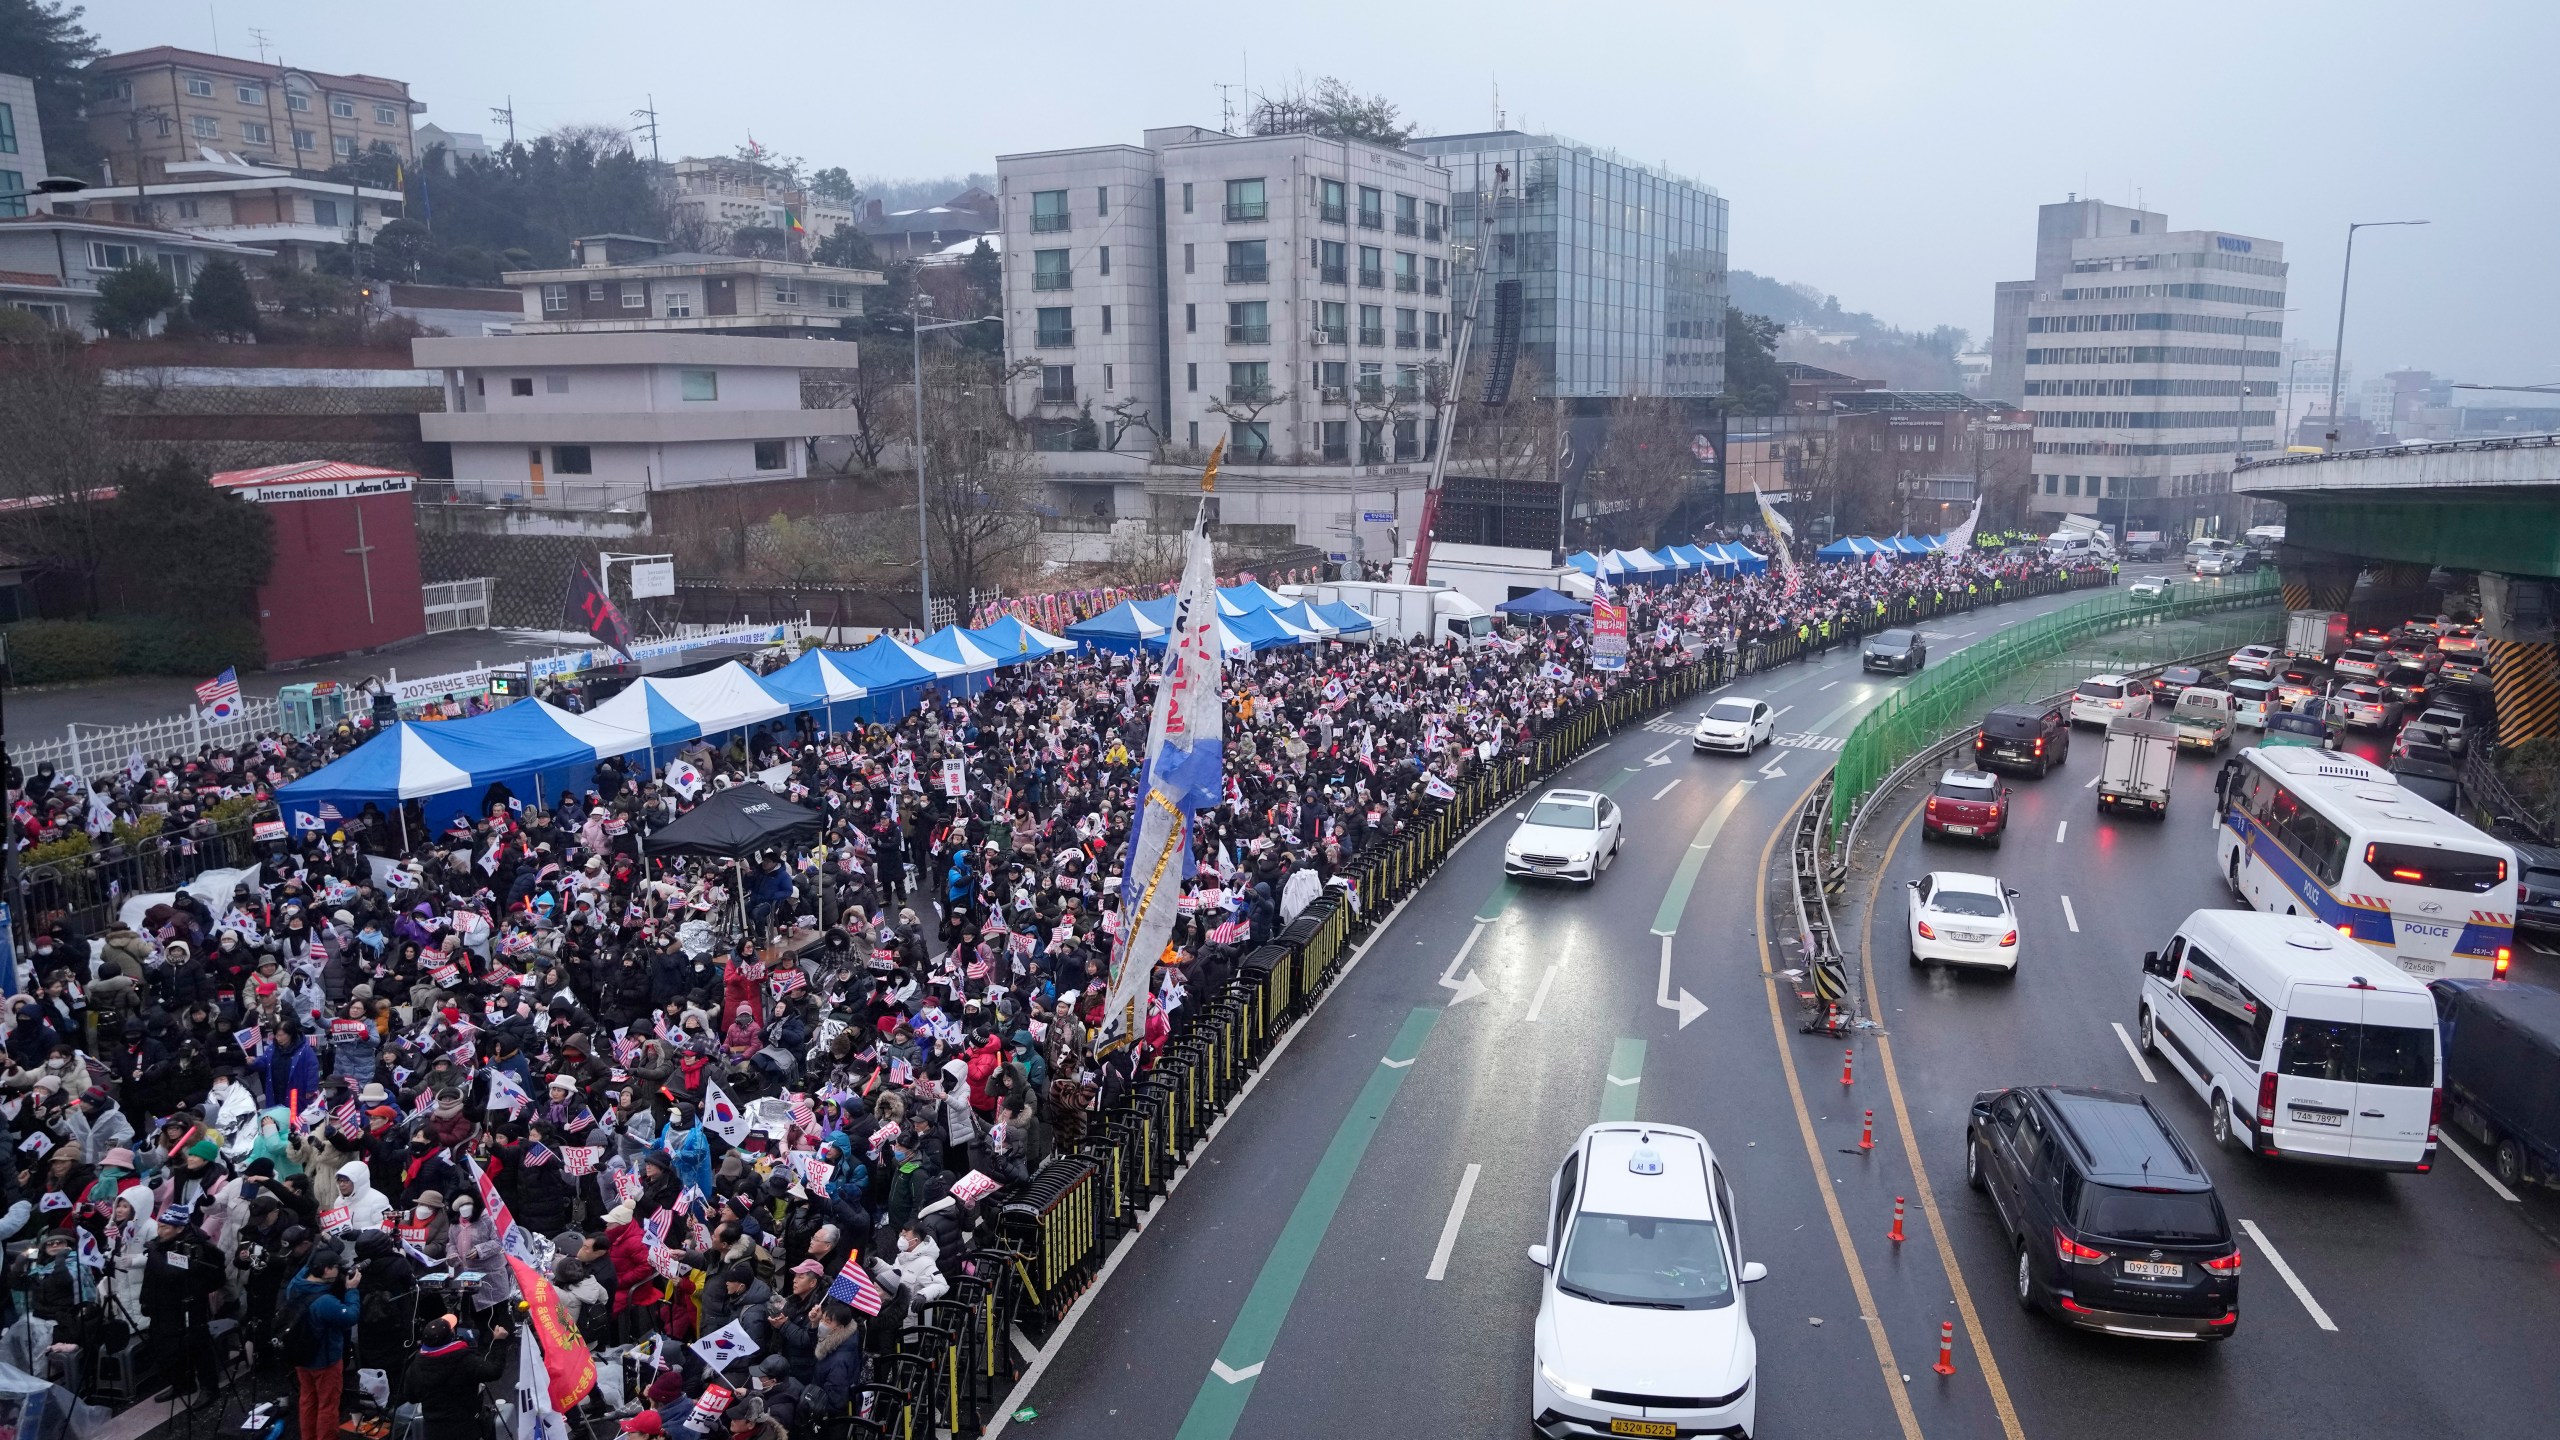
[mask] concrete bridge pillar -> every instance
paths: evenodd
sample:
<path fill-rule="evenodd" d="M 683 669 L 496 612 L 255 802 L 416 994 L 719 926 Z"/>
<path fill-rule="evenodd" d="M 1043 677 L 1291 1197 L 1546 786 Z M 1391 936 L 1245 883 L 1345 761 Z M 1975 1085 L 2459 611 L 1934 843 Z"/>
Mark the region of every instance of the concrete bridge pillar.
<path fill-rule="evenodd" d="M 2362 562 L 2353 558 L 2300 550 L 2288 546 L 2279 551 L 2278 562 L 2280 588 L 2287 610 L 2345 610 L 2362 568 Z"/>
<path fill-rule="evenodd" d="M 2560 736 L 2560 664 L 2555 664 L 2555 635 L 2550 583 L 2539 579 L 2484 573 L 2481 577 L 2482 633 L 2488 649 L 2498 745 L 2506 749 L 2529 740 Z"/>

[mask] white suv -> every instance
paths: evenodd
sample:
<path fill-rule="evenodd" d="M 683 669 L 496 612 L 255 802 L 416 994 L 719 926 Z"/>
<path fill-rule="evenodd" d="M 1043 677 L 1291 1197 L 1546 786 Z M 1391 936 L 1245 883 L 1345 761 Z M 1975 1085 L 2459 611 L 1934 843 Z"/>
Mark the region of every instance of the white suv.
<path fill-rule="evenodd" d="M 1756 1428 L 1756 1345 L 1741 1287 L 1766 1275 L 1765 1266 L 1741 1259 L 1730 1188 L 1705 1139 L 1692 1129 L 1630 1121 L 1595 1124 L 1584 1131 L 1553 1177 L 1544 1243 L 1529 1248 L 1530 1259 L 1544 1270 L 1533 1343 L 1532 1428 L 1548 1437 L 1628 1435 L 1750 1435 Z"/>
<path fill-rule="evenodd" d="M 2152 696 L 2148 682 L 2115 674 L 2102 674 L 2083 680 L 2076 688 L 2070 702 L 2070 718 L 2073 723 L 2094 725 L 2103 728 L 2118 717 L 2148 718 L 2152 708 Z"/>

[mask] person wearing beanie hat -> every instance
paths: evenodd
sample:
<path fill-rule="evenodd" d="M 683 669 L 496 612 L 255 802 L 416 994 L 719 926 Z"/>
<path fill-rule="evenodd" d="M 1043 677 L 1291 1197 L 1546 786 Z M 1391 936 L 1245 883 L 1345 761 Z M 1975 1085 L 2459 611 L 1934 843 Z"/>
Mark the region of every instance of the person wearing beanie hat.
<path fill-rule="evenodd" d="M 209 1334 L 213 1299 L 225 1286 L 223 1263 L 211 1243 L 193 1226 L 194 1208 L 185 1202 L 166 1205 L 157 1216 L 157 1234 L 147 1245 L 139 1299 L 153 1336 L 154 1350 L 168 1362 L 175 1392 L 181 1396 L 218 1388 L 217 1356 Z"/>
<path fill-rule="evenodd" d="M 427 1322 L 419 1347 L 404 1376 L 402 1393 L 418 1402 L 423 1422 L 423 1440 L 480 1440 L 489 1427 L 480 1392 L 484 1386 L 501 1377 L 507 1369 L 493 1353 L 475 1352 L 456 1316 L 446 1315 Z M 504 1340 L 510 1332 L 504 1324 L 492 1327 L 492 1340 Z"/>

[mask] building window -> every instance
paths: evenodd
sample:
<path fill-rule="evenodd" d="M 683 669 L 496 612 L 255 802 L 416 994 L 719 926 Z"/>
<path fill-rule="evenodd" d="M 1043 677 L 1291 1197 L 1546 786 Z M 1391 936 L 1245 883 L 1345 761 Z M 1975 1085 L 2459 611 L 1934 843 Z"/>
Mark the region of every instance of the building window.
<path fill-rule="evenodd" d="M 1230 448 L 1232 455 L 1242 463 L 1262 463 L 1268 461 L 1270 453 L 1269 421 L 1232 421 L 1231 425 Z"/>
<path fill-rule="evenodd" d="M 1098 217 L 1107 217 L 1109 213 L 1109 193 L 1108 186 L 1096 186 L 1096 209 Z"/>
<path fill-rule="evenodd" d="M 1344 302 L 1324 301 L 1317 304 L 1317 340 L 1318 344 L 1347 344 L 1349 340 L 1347 306 Z"/>
<path fill-rule="evenodd" d="M 2066 488 L 2065 493 L 2069 496 L 2076 496 L 2080 495 L 2081 477 L 2075 474 L 2064 477 Z"/>
<path fill-rule="evenodd" d="M 1319 180 L 1319 202 L 1320 218 L 1323 222 L 1338 224 L 1345 223 L 1347 219 L 1347 190 L 1343 181 L 1329 179 Z"/>
<path fill-rule="evenodd" d="M 784 276 L 776 276 L 773 286 L 773 302 L 778 305 L 798 305 L 801 299 L 796 277 Z"/>
<path fill-rule="evenodd" d="M 664 318 L 689 318 L 693 312 L 692 307 L 693 297 L 689 290 L 670 290 L 662 293 Z"/>
<path fill-rule="evenodd" d="M 1260 283 L 1269 280 L 1267 242 L 1258 239 L 1249 241 L 1229 241 L 1226 246 L 1225 280 L 1229 283 Z"/>
<path fill-rule="evenodd" d="M 1071 403 L 1076 399 L 1072 366 L 1055 365 L 1042 367 L 1040 401 L 1044 403 Z"/>
<path fill-rule="evenodd" d="M 1187 422 L 1186 437 L 1186 443 L 1189 448 L 1196 450 L 1200 445 L 1199 426 L 1197 420 Z"/>
<path fill-rule="evenodd" d="M 831 285 L 824 288 L 824 301 L 827 308 L 842 310 L 855 308 L 855 296 L 854 287 L 847 285 Z"/>
<path fill-rule="evenodd" d="M 1320 283 L 1345 284 L 1348 280 L 1347 260 L 1348 252 L 1345 242 L 1329 241 L 1318 241 L 1316 247 Z"/>
<path fill-rule="evenodd" d="M 185 89 L 188 96 L 195 98 L 211 98 L 215 92 L 212 80 L 206 76 L 190 74 L 185 77 Z"/>
<path fill-rule="evenodd" d="M 544 392 L 548 394 L 568 394 L 570 387 L 569 376 L 565 371 L 544 372 L 542 379 Z"/>
<path fill-rule="evenodd" d="M 286 92 L 286 103 L 288 111 L 296 113 L 308 113 L 311 108 L 309 93 L 289 87 Z"/>
<path fill-rule="evenodd" d="M 516 376 L 509 379 L 510 397 L 530 398 L 534 393 L 532 376 Z"/>
<path fill-rule="evenodd" d="M 1105 363 L 1103 367 L 1104 371 L 1105 387 L 1106 392 L 1112 391 L 1115 387 L 1115 369 L 1113 364 Z"/>
<path fill-rule="evenodd" d="M 1186 363 L 1186 392 L 1198 392 L 1198 366 L 1196 362 Z"/>
<path fill-rule="evenodd" d="M 356 155 L 355 138 L 348 136 L 334 136 L 333 141 L 333 151 L 341 161 L 351 159 Z"/>
<path fill-rule="evenodd" d="M 647 294 L 644 282 L 627 282 L 620 296 L 621 309 L 629 310 L 645 310 L 647 306 Z"/>
<path fill-rule="evenodd" d="M 250 105 L 264 105 L 266 101 L 263 85 L 247 82 L 236 82 L 235 92 L 238 103 Z"/>
<path fill-rule="evenodd" d="M 606 287 L 604 282 L 588 282 L 586 298 L 589 302 L 600 302 L 604 300 Z"/>
<path fill-rule="evenodd" d="M 1113 307 L 1107 305 L 1100 307 L 1101 329 L 1103 334 L 1108 335 L 1113 332 Z"/>
<path fill-rule="evenodd" d="M 0 170 L 0 195 L 10 198 L 0 198 L 0 216 L 22 216 L 28 214 L 26 187 L 23 172 L 12 170 Z"/>
<path fill-rule="evenodd" d="M 330 114 L 335 118 L 352 120 L 355 116 L 355 105 L 351 98 L 332 96 L 329 103 Z"/>
<path fill-rule="evenodd" d="M 1383 192 L 1376 188 L 1364 186 L 1358 190 L 1359 206 L 1358 225 L 1363 228 L 1378 229 L 1384 227 L 1384 207 Z"/>
<path fill-rule="evenodd" d="M 1067 192 L 1063 190 L 1035 191 L 1032 196 L 1033 208 L 1031 228 L 1034 233 L 1063 232 L 1071 227 L 1067 203 Z"/>
<path fill-rule="evenodd" d="M 315 197 L 312 202 L 313 208 L 313 223 L 317 225 L 334 226 L 339 223 L 338 202 L 332 198 L 319 198 Z"/>
<path fill-rule="evenodd" d="M 1035 291 L 1061 291 L 1071 288 L 1070 250 L 1061 248 L 1034 251 L 1034 268 L 1033 287 Z"/>
<path fill-rule="evenodd" d="M 782 470 L 788 468 L 785 440 L 758 440 L 754 442 L 753 465 L 757 471 Z"/>
<path fill-rule="evenodd" d="M 547 283 L 541 286 L 541 302 L 543 313 L 549 315 L 566 313 L 568 309 L 567 285 L 562 283 Z"/>
<path fill-rule="evenodd" d="M 94 241 L 90 243 L 91 266 L 92 271 L 110 272 L 140 261 L 141 251 L 134 245 Z"/>
<path fill-rule="evenodd" d="M 399 123 L 399 110 L 394 105 L 377 103 L 374 108 L 375 118 L 378 125 L 391 126 Z"/>
<path fill-rule="evenodd" d="M 1185 243 L 1183 247 L 1183 270 L 1186 275 L 1195 274 L 1195 245 L 1191 243 Z"/>
<path fill-rule="evenodd" d="M 1381 346 L 1385 344 L 1383 307 L 1375 305 L 1360 305 L 1358 311 L 1360 335 L 1357 342 L 1364 346 Z"/>
<path fill-rule="evenodd" d="M 206 140 L 217 140 L 220 134 L 218 120 L 212 116 L 202 114 L 191 117 L 191 129 L 196 138 Z"/>
<path fill-rule="evenodd" d="M 1401 193 L 1396 196 L 1396 212 L 1395 229 L 1397 234 L 1410 236 L 1419 235 L 1420 223 L 1418 211 L 1418 197 Z"/>
<path fill-rule="evenodd" d="M 1036 325 L 1036 345 L 1044 347 L 1069 346 L 1073 341 L 1072 308 L 1062 307 L 1043 307 L 1035 311 Z"/>
<path fill-rule="evenodd" d="M 190 277 L 189 256 L 164 252 L 158 256 L 162 268 L 174 286 L 182 292 L 187 288 Z"/>
<path fill-rule="evenodd" d="M 1258 221 L 1267 218 L 1265 181 L 1259 178 L 1226 181 L 1225 219 L 1229 221 Z"/>
<path fill-rule="evenodd" d="M 1414 252 L 1398 252 L 1396 258 L 1394 288 L 1400 292 L 1411 293 L 1418 292 L 1420 279 L 1419 258 Z"/>
<path fill-rule="evenodd" d="M 241 125 L 242 138 L 247 143 L 260 146 L 272 146 L 271 128 L 263 122 L 243 121 Z"/>
<path fill-rule="evenodd" d="M 317 149 L 316 136 L 312 131 L 301 129 L 292 129 L 290 133 L 290 144 L 295 151 L 311 151 Z"/>
<path fill-rule="evenodd" d="M 1364 288 L 1383 288 L 1385 283 L 1383 251 L 1380 247 L 1363 246 L 1358 249 L 1359 265 L 1359 285 Z"/>
<path fill-rule="evenodd" d="M 1192 182 L 1183 182 L 1181 186 L 1181 198 L 1182 212 L 1186 214 L 1194 213 L 1194 186 Z"/>
<path fill-rule="evenodd" d="M 680 398 L 687 402 L 713 402 L 719 400 L 717 370 L 701 369 L 688 369 L 680 372 Z"/>
<path fill-rule="evenodd" d="M 589 475 L 593 473 L 591 447 L 584 445 L 557 445 L 552 448 L 552 472 L 561 475 Z"/>
<path fill-rule="evenodd" d="M 1111 274 L 1111 247 L 1106 245 L 1098 247 L 1098 264 L 1099 274 L 1106 277 Z"/>
<path fill-rule="evenodd" d="M 1268 320 L 1268 301 L 1230 302 L 1226 335 L 1227 342 L 1237 344 L 1267 344 L 1271 338 Z"/>
<path fill-rule="evenodd" d="M 1186 303 L 1184 308 L 1185 312 L 1185 333 L 1196 333 L 1197 305 L 1192 303 Z"/>

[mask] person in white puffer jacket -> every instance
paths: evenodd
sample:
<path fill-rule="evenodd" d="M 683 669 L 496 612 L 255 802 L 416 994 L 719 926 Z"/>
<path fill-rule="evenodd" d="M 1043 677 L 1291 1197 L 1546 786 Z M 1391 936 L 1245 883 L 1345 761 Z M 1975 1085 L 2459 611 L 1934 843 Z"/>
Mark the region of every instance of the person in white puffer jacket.
<path fill-rule="evenodd" d="M 875 1258 L 872 1263 L 873 1274 L 886 1289 L 906 1291 L 910 1308 L 930 1303 L 942 1297 L 950 1287 L 938 1269 L 938 1244 L 929 1236 L 910 1223 L 900 1231 L 895 1259 Z"/>

